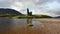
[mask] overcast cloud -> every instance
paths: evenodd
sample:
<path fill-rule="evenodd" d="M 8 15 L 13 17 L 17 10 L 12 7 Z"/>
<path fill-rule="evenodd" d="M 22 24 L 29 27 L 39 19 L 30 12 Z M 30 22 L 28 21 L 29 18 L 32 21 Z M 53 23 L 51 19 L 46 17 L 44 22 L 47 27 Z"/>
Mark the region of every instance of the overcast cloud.
<path fill-rule="evenodd" d="M 11 8 L 16 10 L 24 14 L 26 14 L 26 8 L 30 8 L 30 11 L 32 11 L 34 15 L 35 14 L 43 14 L 53 16 L 60 16 L 60 0 L 0 0 L 0 8 Z"/>

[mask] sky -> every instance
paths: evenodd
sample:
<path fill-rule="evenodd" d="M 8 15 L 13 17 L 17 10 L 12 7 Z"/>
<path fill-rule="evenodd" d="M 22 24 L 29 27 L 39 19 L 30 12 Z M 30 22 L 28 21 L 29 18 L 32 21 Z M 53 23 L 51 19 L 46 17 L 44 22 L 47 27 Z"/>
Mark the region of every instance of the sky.
<path fill-rule="evenodd" d="M 32 11 L 33 14 L 42 14 L 51 16 L 55 17 L 53 16 L 60 16 L 60 0 L 0 0 L 0 8 L 9 8 L 14 9 L 24 14 L 26 14 L 27 10 L 28 7 L 30 11 Z"/>

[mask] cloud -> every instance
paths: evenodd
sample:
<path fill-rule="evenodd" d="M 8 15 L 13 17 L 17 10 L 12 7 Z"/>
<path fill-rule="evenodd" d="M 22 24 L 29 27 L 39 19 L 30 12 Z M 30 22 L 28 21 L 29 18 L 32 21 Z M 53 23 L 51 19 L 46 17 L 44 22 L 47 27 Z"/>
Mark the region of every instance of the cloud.
<path fill-rule="evenodd" d="M 0 0 L 0 9 L 1 7 L 6 8 L 11 8 L 19 11 L 20 12 L 24 14 L 26 14 L 26 8 L 32 8 L 33 15 L 34 14 L 44 14 L 54 16 L 60 15 L 60 0 Z"/>
<path fill-rule="evenodd" d="M 53 16 L 60 15 L 60 6 L 59 8 L 60 4 L 60 3 L 55 1 L 51 3 L 48 3 L 48 2 L 44 5 L 41 6 L 44 8 L 41 9 L 43 13 L 47 13 L 46 14 L 48 13 L 50 15 L 55 15 Z"/>
<path fill-rule="evenodd" d="M 12 3 L 13 2 L 14 4 L 14 0 L 0 0 L 0 7 L 4 7 L 3 8 L 5 7 L 9 7 Z"/>

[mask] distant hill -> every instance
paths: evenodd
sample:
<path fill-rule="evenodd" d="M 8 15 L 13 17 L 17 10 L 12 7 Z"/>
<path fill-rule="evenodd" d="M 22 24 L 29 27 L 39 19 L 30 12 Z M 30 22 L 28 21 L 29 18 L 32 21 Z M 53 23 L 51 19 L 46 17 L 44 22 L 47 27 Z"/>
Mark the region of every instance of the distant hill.
<path fill-rule="evenodd" d="M 51 16 L 45 15 L 31 15 L 35 18 L 53 18 Z"/>
<path fill-rule="evenodd" d="M 8 14 L 17 15 L 21 15 L 22 17 L 23 14 L 13 9 L 11 9 L 5 8 L 7 9 L 3 8 L 0 8 L 0 14 Z"/>
<path fill-rule="evenodd" d="M 53 17 L 56 18 L 60 18 L 60 16 L 56 16 L 58 17 Z"/>

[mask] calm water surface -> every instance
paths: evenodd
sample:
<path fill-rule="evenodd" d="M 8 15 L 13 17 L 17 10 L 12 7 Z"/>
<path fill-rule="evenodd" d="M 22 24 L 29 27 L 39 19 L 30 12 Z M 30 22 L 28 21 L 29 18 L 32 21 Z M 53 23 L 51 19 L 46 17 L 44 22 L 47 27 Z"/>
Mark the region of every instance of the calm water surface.
<path fill-rule="evenodd" d="M 32 22 L 33 26 L 32 27 L 28 27 L 27 24 L 27 19 L 14 19 L 10 18 L 0 17 L 0 34 L 60 34 L 60 22 L 59 24 L 60 20 L 60 19 L 40 19 L 42 20 L 38 19 L 32 19 Z M 46 22 L 48 22 L 47 21 L 53 23 L 54 22 L 58 22 L 55 24 L 46 24 L 48 23 L 44 24 L 43 25 L 43 21 L 45 23 Z M 53 22 L 51 22 L 51 21 L 52 21 Z M 57 30 L 57 28 L 58 28 L 58 29 Z"/>
<path fill-rule="evenodd" d="M 0 34 L 20 34 L 18 33 L 22 34 L 26 33 L 27 34 L 27 30 L 33 28 L 37 27 L 38 29 L 37 25 L 38 26 L 39 23 L 40 25 L 40 21 L 36 20 L 34 20 L 33 18 L 32 23 L 34 26 L 33 27 L 29 27 L 25 24 L 27 24 L 27 19 L 14 19 L 8 18 L 0 17 Z"/>

